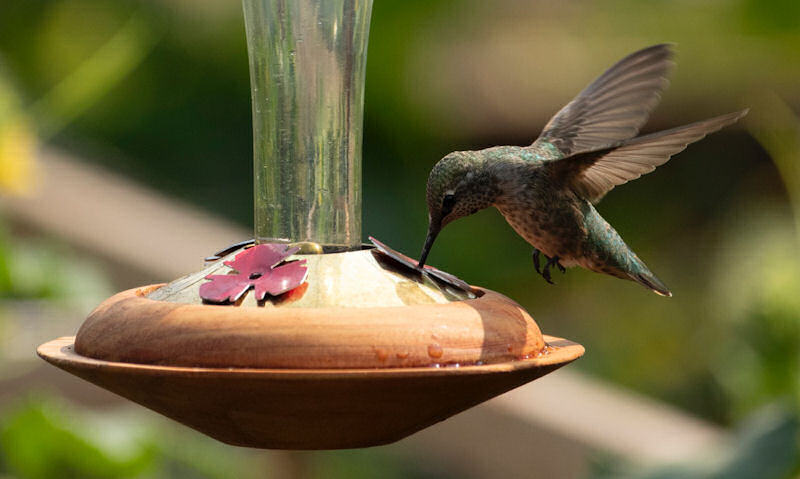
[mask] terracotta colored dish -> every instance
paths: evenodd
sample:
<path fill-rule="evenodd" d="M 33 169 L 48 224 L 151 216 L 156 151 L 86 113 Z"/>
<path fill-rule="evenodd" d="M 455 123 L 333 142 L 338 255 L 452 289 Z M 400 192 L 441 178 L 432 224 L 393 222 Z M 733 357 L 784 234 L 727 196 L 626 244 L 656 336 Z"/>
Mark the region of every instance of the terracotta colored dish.
<path fill-rule="evenodd" d="M 142 365 L 92 359 L 75 353 L 72 337 L 56 339 L 39 347 L 38 354 L 51 364 L 224 442 L 234 445 L 276 449 L 326 449 L 368 447 L 393 442 L 497 395 L 540 377 L 580 357 L 584 351 L 582 346 L 563 339 L 544 336 L 549 346 L 539 357 L 479 366 L 360 369 L 289 369 L 209 368 Z"/>
<path fill-rule="evenodd" d="M 74 338 L 61 338 L 40 346 L 39 356 L 60 368 L 224 442 L 235 445 L 276 449 L 327 449 L 367 447 L 396 441 L 490 398 L 538 378 L 582 356 L 583 347 L 562 339 L 543 336 L 534 320 L 515 301 L 493 291 L 472 287 L 469 294 L 387 263 L 373 250 L 303 256 L 310 269 L 305 283 L 286 295 L 257 304 L 250 294 L 233 306 L 203 304 L 197 292 L 209 274 L 227 274 L 224 258 L 167 285 L 153 285 L 122 292 L 106 300 L 91 313 Z"/>
<path fill-rule="evenodd" d="M 545 344 L 537 324 L 517 303 L 502 295 L 488 290 L 479 298 L 455 302 L 382 307 L 275 308 L 241 307 L 175 303 L 149 299 L 145 296 L 160 285 L 154 285 L 117 293 L 96 308 L 77 333 L 74 351 L 83 356 L 101 360 L 142 364 L 199 367 L 244 367 L 310 369 L 331 368 L 371 368 L 490 364 L 534 357 L 543 351 Z"/>

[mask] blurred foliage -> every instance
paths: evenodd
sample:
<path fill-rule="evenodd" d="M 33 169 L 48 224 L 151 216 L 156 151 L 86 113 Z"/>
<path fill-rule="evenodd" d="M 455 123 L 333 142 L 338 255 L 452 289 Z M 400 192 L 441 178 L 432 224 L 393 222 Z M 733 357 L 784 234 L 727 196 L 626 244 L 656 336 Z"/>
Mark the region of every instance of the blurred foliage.
<path fill-rule="evenodd" d="M 0 221 L 0 299 L 46 299 L 87 311 L 112 293 L 108 278 L 92 263 L 75 255 L 69 248 L 54 241 L 37 238 L 28 238 L 21 240 L 10 235 Z"/>
<path fill-rule="evenodd" d="M 312 479 L 369 479 L 379 477 L 383 479 L 451 479 L 459 476 L 439 465 L 423 464 L 395 458 L 374 449 L 353 450 L 324 452 L 317 452 L 307 455 L 307 470 L 303 476 Z"/>
<path fill-rule="evenodd" d="M 35 181 L 33 161 L 36 139 L 30 120 L 21 111 L 17 92 L 13 89 L 5 75 L 5 71 L 0 62 L 0 191 L 15 194 L 25 193 L 31 190 Z"/>
<path fill-rule="evenodd" d="M 732 413 L 739 417 L 778 397 L 791 397 L 796 407 L 800 404 L 800 377 L 797 373 L 800 362 L 800 276 L 800 261 L 796 254 L 800 244 L 800 119 L 776 96 L 753 98 L 760 113 L 750 124 L 754 135 L 769 152 L 778 169 L 791 201 L 790 214 L 777 217 L 773 214 L 778 208 L 770 204 L 740 205 L 739 221 L 729 225 L 728 232 L 731 237 L 721 253 L 729 258 L 758 244 L 759 254 L 746 256 L 732 264 L 724 263 L 717 273 L 717 301 L 724 313 L 722 317 L 732 333 L 716 363 L 717 376 L 731 399 Z"/>
<path fill-rule="evenodd" d="M 613 191 L 597 208 L 676 294 L 667 301 L 634 284 L 578 270 L 557 277 L 558 286 L 547 285 L 532 271 L 529 246 L 514 233 L 496 211 L 485 211 L 446 228 L 431 254 L 431 262 L 470 281 L 507 294 L 528 309 L 547 333 L 574 339 L 587 347 L 587 355 L 572 366 L 676 404 L 697 415 L 724 425 L 739 424 L 763 406 L 785 398 L 793 411 L 800 407 L 800 266 L 797 261 L 800 185 L 798 113 L 800 109 L 800 3 L 795 0 L 704 2 L 610 0 L 583 2 L 444 0 L 379 0 L 374 3 L 367 70 L 364 145 L 364 233 L 381 238 L 400 251 L 416 255 L 426 230 L 425 181 L 430 167 L 448 151 L 530 142 L 550 115 L 603 69 L 628 52 L 652 43 L 671 41 L 679 44 L 678 70 L 652 122 L 660 129 L 751 105 L 747 122 L 704 139 L 652 174 Z M 32 165 L 8 160 L 31 155 L 33 131 L 52 144 L 72 151 L 244 224 L 252 223 L 251 133 L 247 57 L 240 7 L 237 2 L 158 0 L 31 0 L 0 3 L 0 186 L 7 191 L 34 181 Z M 61 250 L 0 239 L 0 295 L 19 297 L 47 297 L 62 294 L 42 277 L 77 274 Z M 796 412 L 790 412 L 774 433 L 762 428 L 759 438 L 732 446 L 734 458 L 790 457 L 772 438 L 796 433 Z M 721 477 L 707 469 L 695 474 L 687 468 L 683 477 Z M 320 458 L 330 470 L 347 455 Z M 796 440 L 790 460 L 798 463 Z M 743 423 L 743 438 L 754 425 Z M 730 467 L 748 469 L 731 458 Z"/>
<path fill-rule="evenodd" d="M 77 478 L 137 478 L 222 479 L 234 477 L 244 479 L 260 477 L 261 462 L 257 456 L 243 449 L 220 447 L 217 441 L 183 430 L 176 434 L 168 432 L 156 422 L 142 422 L 138 416 L 127 417 L 118 413 L 110 414 L 81 412 L 52 398 L 42 399 L 32 398 L 21 402 L 0 421 L 0 473 L 21 479 Z"/>
<path fill-rule="evenodd" d="M 54 408 L 39 404 L 31 404 L 9 414 L 4 421 L 0 435 L 0 442 L 5 472 L 22 478 L 43 479 L 59 477 L 70 478 L 115 478 L 140 476 L 143 471 L 152 465 L 154 457 L 152 449 L 142 444 L 131 444 L 122 451 L 124 457 L 116 457 L 102 446 L 78 435 L 65 425 L 65 419 L 59 415 Z"/>

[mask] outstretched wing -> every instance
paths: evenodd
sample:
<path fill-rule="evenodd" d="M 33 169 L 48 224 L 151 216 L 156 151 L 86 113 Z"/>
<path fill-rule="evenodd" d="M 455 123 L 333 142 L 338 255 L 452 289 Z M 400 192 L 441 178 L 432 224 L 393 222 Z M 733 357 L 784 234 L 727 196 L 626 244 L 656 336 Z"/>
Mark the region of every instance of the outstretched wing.
<path fill-rule="evenodd" d="M 616 186 L 637 178 L 652 171 L 669 160 L 671 156 L 683 150 L 690 144 L 736 121 L 745 115 L 748 110 L 743 110 L 676 128 L 638 137 L 616 145 L 554 161 L 549 164 L 554 170 L 561 180 L 570 185 L 577 194 L 593 203 L 599 201 L 605 194 Z"/>
<path fill-rule="evenodd" d="M 545 141 L 554 145 L 565 156 L 606 146 L 634 137 L 647 120 L 651 111 L 658 103 L 661 93 L 668 86 L 667 76 L 673 65 L 672 59 L 673 53 L 669 44 L 658 44 L 633 53 L 622 59 L 594 81 L 550 120 L 534 144 Z"/>

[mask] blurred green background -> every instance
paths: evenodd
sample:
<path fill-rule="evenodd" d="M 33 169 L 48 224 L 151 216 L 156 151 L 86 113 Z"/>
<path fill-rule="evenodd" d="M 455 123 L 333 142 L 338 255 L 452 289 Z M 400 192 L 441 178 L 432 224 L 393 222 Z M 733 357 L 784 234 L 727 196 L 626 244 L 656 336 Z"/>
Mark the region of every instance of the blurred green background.
<path fill-rule="evenodd" d="M 367 66 L 363 160 L 363 235 L 372 235 L 415 257 L 421 247 L 427 222 L 424 194 L 428 170 L 449 151 L 531 143 L 550 116 L 607 67 L 628 53 L 653 43 L 676 42 L 678 64 L 670 87 L 645 130 L 663 129 L 750 106 L 746 120 L 694 145 L 654 173 L 615 190 L 597 207 L 676 295 L 662 299 L 634 284 L 575 269 L 556 277 L 557 286 L 547 285 L 532 269 L 529 247 L 493 208 L 451 225 L 440 235 L 429 262 L 474 283 L 505 293 L 528 309 L 545 332 L 575 340 L 587 347 L 587 356 L 570 367 L 673 404 L 698 417 L 746 432 L 754 413 L 779 408 L 777 425 L 741 448 L 773 440 L 787 451 L 778 468 L 763 477 L 784 477 L 800 471 L 796 419 L 800 404 L 800 265 L 797 260 L 800 205 L 800 3 L 795 0 L 702 2 L 614 0 L 569 2 L 508 0 L 375 0 Z M 55 146 L 251 228 L 252 219 L 252 155 L 247 57 L 240 3 L 205 0 L 4 0 L 0 5 L 0 192 L 21 195 L 36 182 L 36 145 Z M 233 477 L 222 463 L 242 468 L 239 477 L 254 473 L 264 458 L 181 433 L 220 461 L 195 466 L 159 432 L 169 427 L 157 421 L 126 432 L 128 443 L 116 451 L 103 450 L 90 432 L 73 432 L 92 414 L 40 390 L 33 396 L 0 402 L 0 475 L 34 477 Z M 53 304 L 82 316 L 113 291 L 108 273 L 55 238 L 20 237 L 10 225 L 0 237 L 0 336 L 7 345 L 19 329 L 12 312 L 20 303 Z M 337 471 L 357 470 L 406 477 L 434 474 L 375 455 L 342 452 L 317 458 Z M 657 477 L 733 477 L 687 468 L 652 473 Z M 615 475 L 614 467 L 600 464 L 593 473 Z"/>

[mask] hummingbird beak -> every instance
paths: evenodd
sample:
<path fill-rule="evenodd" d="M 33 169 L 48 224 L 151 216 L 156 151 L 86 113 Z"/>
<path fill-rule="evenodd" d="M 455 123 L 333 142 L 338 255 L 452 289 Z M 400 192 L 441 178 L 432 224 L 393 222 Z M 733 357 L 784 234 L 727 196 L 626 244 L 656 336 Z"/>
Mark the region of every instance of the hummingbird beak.
<path fill-rule="evenodd" d="M 441 229 L 440 222 L 436 222 L 435 220 L 431 219 L 429 226 L 427 235 L 418 264 L 418 268 L 423 268 L 425 264 L 427 257 L 434 242 Z"/>

